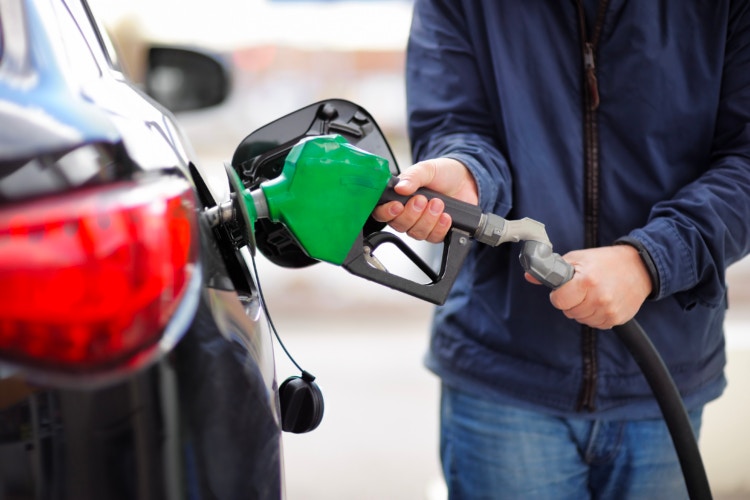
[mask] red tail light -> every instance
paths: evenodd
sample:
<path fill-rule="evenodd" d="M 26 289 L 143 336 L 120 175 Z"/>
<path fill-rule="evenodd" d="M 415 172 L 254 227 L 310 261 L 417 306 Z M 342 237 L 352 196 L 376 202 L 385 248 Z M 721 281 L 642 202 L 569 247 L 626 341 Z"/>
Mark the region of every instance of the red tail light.
<path fill-rule="evenodd" d="M 128 182 L 95 188 L 0 209 L 0 357 L 37 365 L 59 367 L 72 371 L 82 371 L 123 361 L 158 342 L 192 275 L 197 258 L 197 224 L 194 199 L 189 184 L 183 179 L 169 177 L 141 182 Z"/>

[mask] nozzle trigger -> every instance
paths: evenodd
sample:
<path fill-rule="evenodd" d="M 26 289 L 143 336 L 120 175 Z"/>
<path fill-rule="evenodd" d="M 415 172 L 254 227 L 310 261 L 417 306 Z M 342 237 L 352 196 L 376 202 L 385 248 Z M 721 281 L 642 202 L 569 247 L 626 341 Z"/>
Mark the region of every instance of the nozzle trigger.
<path fill-rule="evenodd" d="M 357 238 L 342 266 L 352 274 L 439 305 L 445 302 L 471 246 L 471 239 L 468 233 L 453 228 L 444 242 L 440 269 L 437 273 L 395 234 L 383 231 L 376 232 L 364 237 L 361 233 Z M 382 265 L 373 264 L 373 253 L 382 243 L 392 243 L 432 281 L 426 284 L 416 282 L 398 275 L 389 273 Z"/>

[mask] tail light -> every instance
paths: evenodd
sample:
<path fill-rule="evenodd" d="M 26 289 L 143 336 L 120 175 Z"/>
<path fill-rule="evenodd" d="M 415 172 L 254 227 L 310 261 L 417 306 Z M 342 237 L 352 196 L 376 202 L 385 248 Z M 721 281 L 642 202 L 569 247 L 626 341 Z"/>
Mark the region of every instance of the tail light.
<path fill-rule="evenodd" d="M 194 271 L 197 258 L 197 226 L 194 198 L 189 184 L 182 178 L 162 177 L 157 179 L 95 187 L 66 194 L 0 208 L 0 357 L 36 366 L 61 368 L 71 372 L 84 372 L 101 367 L 124 363 L 156 344 L 180 301 Z"/>

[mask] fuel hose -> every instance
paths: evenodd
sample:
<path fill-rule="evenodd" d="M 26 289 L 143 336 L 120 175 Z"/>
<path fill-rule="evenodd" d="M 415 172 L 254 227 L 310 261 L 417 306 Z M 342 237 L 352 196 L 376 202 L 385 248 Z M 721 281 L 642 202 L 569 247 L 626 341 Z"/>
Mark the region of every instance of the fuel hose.
<path fill-rule="evenodd" d="M 680 394 L 661 357 L 648 336 L 636 320 L 632 319 L 622 325 L 613 327 L 613 331 L 623 343 L 637 363 L 650 386 L 660 408 L 669 431 L 679 460 L 690 500 L 710 500 L 712 496 L 708 480 L 696 438 Z"/>
<path fill-rule="evenodd" d="M 696 438 L 691 425 L 688 414 L 680 394 L 662 358 L 646 333 L 634 318 L 612 329 L 637 363 L 648 383 L 659 406 L 673 442 L 680 464 L 690 500 L 710 500 L 712 497 L 709 484 Z M 574 272 L 573 267 L 557 254 L 552 252 L 552 246 L 545 242 L 535 241 L 526 241 L 519 257 L 521 264 L 527 272 L 549 288 L 555 289 L 572 279 Z"/>

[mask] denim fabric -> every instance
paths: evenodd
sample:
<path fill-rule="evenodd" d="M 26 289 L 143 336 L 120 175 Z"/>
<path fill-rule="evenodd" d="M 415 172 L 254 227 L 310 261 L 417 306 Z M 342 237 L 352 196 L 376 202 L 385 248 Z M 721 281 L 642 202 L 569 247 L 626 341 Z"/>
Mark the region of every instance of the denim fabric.
<path fill-rule="evenodd" d="M 516 500 L 535 499 L 573 500 L 594 499 L 679 499 L 688 497 L 680 466 L 667 428 L 663 420 L 612 421 L 593 419 L 559 418 L 482 399 L 443 385 L 441 431 L 441 456 L 450 500 L 511 499 Z M 689 413 L 696 436 L 700 428 L 702 410 Z"/>

